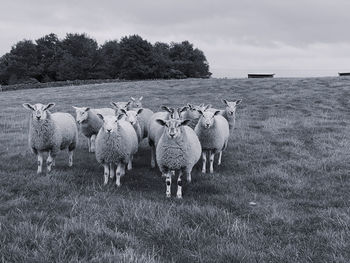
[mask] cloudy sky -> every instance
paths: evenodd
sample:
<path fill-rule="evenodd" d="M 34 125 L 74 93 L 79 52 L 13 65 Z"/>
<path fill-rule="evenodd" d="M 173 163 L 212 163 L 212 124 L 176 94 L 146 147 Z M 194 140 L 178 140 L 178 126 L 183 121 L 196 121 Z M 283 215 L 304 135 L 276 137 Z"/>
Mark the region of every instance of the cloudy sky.
<path fill-rule="evenodd" d="M 159 41 L 166 42 L 188 40 L 205 53 L 214 77 L 245 77 L 247 72 L 273 72 L 282 77 L 295 76 L 331 76 L 340 71 L 350 71 L 350 35 L 348 30 L 350 23 L 350 0 L 344 0 L 226 0 L 143 0 L 111 1 L 103 0 L 56 0 L 1 0 L 0 31 L 0 55 L 8 52 L 13 44 L 22 39 L 35 39 L 52 32 L 63 38 L 67 32 L 85 32 L 101 44 L 107 40 L 118 39 L 129 34 L 138 34 L 152 43 Z"/>

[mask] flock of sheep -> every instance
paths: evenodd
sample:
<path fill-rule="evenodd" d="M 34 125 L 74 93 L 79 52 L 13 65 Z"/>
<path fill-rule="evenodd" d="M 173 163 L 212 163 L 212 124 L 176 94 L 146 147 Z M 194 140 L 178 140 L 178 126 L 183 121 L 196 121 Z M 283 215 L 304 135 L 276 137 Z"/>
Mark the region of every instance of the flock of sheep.
<path fill-rule="evenodd" d="M 32 105 L 28 103 L 22 105 L 32 111 L 29 132 L 29 147 L 37 155 L 38 165 L 37 173 L 41 173 L 43 164 L 43 152 L 49 152 L 46 162 L 48 173 L 55 164 L 55 157 L 59 151 L 68 148 L 69 160 L 68 165 L 73 166 L 73 152 L 76 147 L 78 139 L 78 128 L 88 139 L 88 146 L 89 152 L 95 152 L 97 161 L 104 166 L 104 185 L 108 183 L 109 178 L 116 178 L 116 185 L 120 187 L 120 179 L 125 173 L 125 169 L 132 170 L 133 156 L 137 153 L 139 144 L 144 138 L 148 138 L 148 142 L 151 147 L 151 167 L 155 168 L 156 162 L 162 174 L 166 179 L 166 196 L 171 197 L 171 178 L 178 170 L 177 189 L 177 198 L 182 198 L 182 175 L 185 174 L 188 182 L 191 182 L 191 172 L 193 167 L 199 160 L 202 154 L 203 165 L 201 173 L 206 173 L 206 163 L 208 154 L 210 166 L 209 171 L 213 173 L 214 155 L 218 154 L 218 165 L 221 165 L 222 152 L 226 149 L 230 133 L 234 126 L 236 106 L 241 103 L 241 100 L 232 101 L 222 100 L 226 108 L 222 110 L 215 109 L 208 105 L 189 105 L 175 109 L 164 106 L 160 107 L 163 111 L 155 113 L 142 105 L 143 96 L 138 99 L 132 98 L 127 102 L 111 102 L 112 108 L 91 109 L 87 107 L 73 107 L 76 112 L 76 121 L 71 114 L 60 112 L 51 113 L 49 110 L 54 107 L 55 103 Z"/>

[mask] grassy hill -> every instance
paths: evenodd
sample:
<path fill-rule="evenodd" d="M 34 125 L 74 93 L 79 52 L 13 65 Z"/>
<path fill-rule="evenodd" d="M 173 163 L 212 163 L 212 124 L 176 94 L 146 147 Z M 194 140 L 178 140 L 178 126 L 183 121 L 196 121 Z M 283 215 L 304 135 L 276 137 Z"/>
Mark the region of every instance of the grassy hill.
<path fill-rule="evenodd" d="M 350 258 L 350 104 L 350 78 L 312 78 L 308 79 L 225 79 L 150 81 L 77 86 L 4 92 L 0 93 L 0 260 L 4 262 L 87 262 L 283 262 L 349 262 Z M 165 182 L 158 169 L 150 169 L 150 150 L 144 146 L 134 159 L 134 169 L 122 178 L 122 186 L 118 189 L 110 182 L 107 187 L 103 187 L 103 167 L 99 166 L 93 154 L 87 152 L 87 142 L 81 135 L 73 168 L 67 168 L 67 153 L 60 152 L 51 176 L 36 175 L 36 159 L 27 146 L 27 136 L 29 113 L 21 106 L 23 102 L 38 103 L 56 102 L 55 111 L 73 112 L 72 106 L 106 107 L 112 101 L 126 101 L 128 97 L 144 95 L 144 106 L 157 110 L 161 104 L 176 106 L 186 103 L 209 103 L 221 108 L 220 98 L 244 99 L 237 111 L 237 122 L 221 167 L 214 166 L 215 174 L 200 175 L 200 163 L 192 173 L 193 183 L 184 185 L 184 200 L 174 198 L 165 199 Z"/>

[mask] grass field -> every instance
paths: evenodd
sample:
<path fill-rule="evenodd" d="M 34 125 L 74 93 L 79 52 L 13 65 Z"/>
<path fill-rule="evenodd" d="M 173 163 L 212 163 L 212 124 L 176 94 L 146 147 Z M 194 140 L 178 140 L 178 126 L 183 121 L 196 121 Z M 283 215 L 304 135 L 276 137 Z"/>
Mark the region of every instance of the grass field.
<path fill-rule="evenodd" d="M 258 262 L 350 262 L 350 256 L 350 103 L 350 78 L 311 78 L 307 79 L 225 79 L 153 81 L 106 84 L 4 92 L 0 93 L 0 261 L 5 262 Z M 231 136 L 227 151 L 223 155 L 223 165 L 215 170 L 213 175 L 200 175 L 200 163 L 194 169 L 191 184 L 185 184 L 183 201 L 174 197 L 176 184 L 174 184 L 172 199 L 165 199 L 165 182 L 157 169 L 151 170 L 149 148 L 142 148 L 135 158 L 133 170 L 122 178 L 122 186 L 117 189 L 111 182 L 107 187 L 103 186 L 103 168 L 97 164 L 94 154 L 88 154 L 86 141 L 81 135 L 73 168 L 67 168 L 67 153 L 60 152 L 51 176 L 36 174 L 36 159 L 27 146 L 27 136 L 29 113 L 21 106 L 23 102 L 56 102 L 55 110 L 73 112 L 72 106 L 108 107 L 110 101 L 125 101 L 130 96 L 144 95 L 144 105 L 156 111 L 162 104 L 176 106 L 186 103 L 209 103 L 221 108 L 220 98 L 242 98 L 244 102 L 238 107 L 236 128 Z"/>

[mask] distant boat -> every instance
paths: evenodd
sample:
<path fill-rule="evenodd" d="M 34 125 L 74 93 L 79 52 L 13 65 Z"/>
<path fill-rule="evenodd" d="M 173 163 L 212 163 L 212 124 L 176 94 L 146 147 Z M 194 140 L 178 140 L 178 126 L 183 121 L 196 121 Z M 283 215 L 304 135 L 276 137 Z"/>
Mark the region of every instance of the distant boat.
<path fill-rule="evenodd" d="M 339 72 L 339 74 L 338 72 L 339 76 L 350 76 L 350 72 Z"/>
<path fill-rule="evenodd" d="M 248 78 L 274 78 L 272 77 L 276 74 L 272 73 L 248 73 Z"/>

